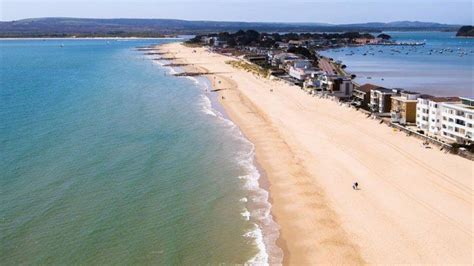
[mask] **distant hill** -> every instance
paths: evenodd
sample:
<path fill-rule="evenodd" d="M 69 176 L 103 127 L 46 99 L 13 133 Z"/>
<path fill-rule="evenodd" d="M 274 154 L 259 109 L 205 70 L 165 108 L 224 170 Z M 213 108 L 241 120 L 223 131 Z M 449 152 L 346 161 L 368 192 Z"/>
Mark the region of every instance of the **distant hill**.
<path fill-rule="evenodd" d="M 432 30 L 445 30 L 456 31 L 460 25 L 452 25 L 424 22 L 408 22 L 408 21 L 385 23 L 367 23 L 339 25 L 319 23 L 284 23 L 230 22 L 206 21 L 192 21 L 169 19 L 93 19 L 71 18 L 57 18 L 38 18 L 26 19 L 15 21 L 6 21 L 0 22 L 0 37 L 69 37 L 73 36 L 82 37 L 106 36 L 128 37 L 132 36 L 139 37 L 159 37 L 165 34 L 193 34 L 226 31 L 232 31 L 252 29 L 260 31 L 275 32 L 332 32 L 355 31 L 378 32 L 386 30 Z"/>
<path fill-rule="evenodd" d="M 463 37 L 474 37 L 474 26 L 462 26 L 457 32 L 456 36 Z"/>

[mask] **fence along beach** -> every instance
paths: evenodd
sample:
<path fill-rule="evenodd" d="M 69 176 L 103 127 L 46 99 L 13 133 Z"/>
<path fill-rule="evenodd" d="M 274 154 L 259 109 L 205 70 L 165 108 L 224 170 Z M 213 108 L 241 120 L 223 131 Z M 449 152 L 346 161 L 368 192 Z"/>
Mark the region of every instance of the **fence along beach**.
<path fill-rule="evenodd" d="M 278 244 L 284 251 L 284 263 L 297 264 L 344 263 L 472 263 L 473 242 L 472 221 L 472 161 L 434 149 L 425 149 L 421 140 L 408 137 L 402 132 L 383 126 L 363 114 L 329 100 L 310 97 L 298 88 L 279 81 L 273 81 L 233 67 L 229 62 L 237 59 L 209 52 L 203 48 L 190 48 L 178 43 L 158 46 L 159 53 L 167 53 L 167 57 L 179 57 L 172 63 L 185 65 L 186 72 L 205 73 L 219 95 L 220 102 L 230 117 L 256 147 L 256 158 L 268 176 L 270 196 L 272 200 L 272 212 L 281 229 Z M 360 189 L 355 191 L 351 186 L 357 181 Z"/>

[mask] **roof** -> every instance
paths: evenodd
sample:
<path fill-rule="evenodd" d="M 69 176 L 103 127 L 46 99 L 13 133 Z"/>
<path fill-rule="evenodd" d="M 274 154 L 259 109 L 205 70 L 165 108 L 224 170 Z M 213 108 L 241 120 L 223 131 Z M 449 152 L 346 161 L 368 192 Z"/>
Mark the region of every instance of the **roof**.
<path fill-rule="evenodd" d="M 436 98 L 438 97 L 426 94 L 422 94 L 418 97 L 421 99 L 431 99 Z"/>
<path fill-rule="evenodd" d="M 371 84 L 367 83 L 369 84 L 366 84 L 362 85 L 355 89 L 357 90 L 365 92 L 370 92 L 371 90 L 380 89 L 378 88 L 386 89 L 377 85 Z"/>
<path fill-rule="evenodd" d="M 400 96 L 391 96 L 391 99 L 393 99 L 397 100 L 401 102 L 412 102 L 416 103 L 417 101 L 417 99 L 407 99 L 406 97 Z"/>
<path fill-rule="evenodd" d="M 462 100 L 458 97 L 434 97 L 429 100 L 431 100 L 435 102 L 457 102 Z"/>
<path fill-rule="evenodd" d="M 402 91 L 400 92 L 404 94 L 414 95 L 421 94 L 418 92 L 416 92 L 404 90 L 398 89 Z"/>

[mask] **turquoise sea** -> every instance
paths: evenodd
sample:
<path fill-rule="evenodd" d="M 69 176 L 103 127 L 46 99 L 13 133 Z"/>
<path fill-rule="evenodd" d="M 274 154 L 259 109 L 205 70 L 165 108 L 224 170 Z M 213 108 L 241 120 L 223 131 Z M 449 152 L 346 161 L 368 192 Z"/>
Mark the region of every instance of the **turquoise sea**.
<path fill-rule="evenodd" d="M 139 52 L 134 47 L 177 40 L 1 40 L 0 48 L 0 265 L 30 264 L 149 264 L 176 265 L 259 262 L 280 262 L 281 252 L 275 245 L 278 229 L 271 216 L 267 192 L 259 187 L 260 174 L 254 164 L 253 145 L 244 138 L 237 127 L 227 119 L 211 94 L 206 91 L 207 80 L 179 78 L 170 75 L 171 70 Z"/>
<path fill-rule="evenodd" d="M 347 71 L 357 75 L 356 82 L 363 84 L 371 83 L 387 87 L 408 89 L 434 95 L 447 96 L 461 96 L 474 97 L 474 85 L 473 81 L 474 65 L 474 38 L 459 38 L 455 36 L 455 32 L 387 32 L 395 41 L 406 42 L 426 42 L 424 46 L 409 47 L 405 46 L 369 46 L 334 49 L 321 52 L 321 54 L 341 61 L 347 65 Z"/>

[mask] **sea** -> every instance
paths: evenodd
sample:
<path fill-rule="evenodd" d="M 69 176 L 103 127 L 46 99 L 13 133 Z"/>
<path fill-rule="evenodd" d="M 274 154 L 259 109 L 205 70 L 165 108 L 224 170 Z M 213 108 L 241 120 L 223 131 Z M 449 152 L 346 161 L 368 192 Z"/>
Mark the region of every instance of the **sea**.
<path fill-rule="evenodd" d="M 255 162 L 254 147 L 228 118 L 210 91 L 210 83 L 204 78 L 179 78 L 171 75 L 182 70 L 166 67 L 164 62 L 138 51 L 136 47 L 180 41 L 173 39 L 37 39 L 33 40 L 0 40 L 0 265 L 32 264 L 102 264 L 119 265 L 128 264 L 188 265 L 253 263 L 261 265 L 282 263 L 282 252 L 276 245 L 279 229 L 272 217 L 268 193 L 262 185 L 264 179 Z"/>
<path fill-rule="evenodd" d="M 370 83 L 389 88 L 400 88 L 438 96 L 455 96 L 474 97 L 473 69 L 474 65 L 474 38 L 455 37 L 456 32 L 383 32 L 390 35 L 396 42 L 425 42 L 424 46 L 364 46 L 326 50 L 321 52 L 322 55 L 339 60 L 347 66 L 346 70 L 357 76 L 355 81 L 360 84 Z"/>

